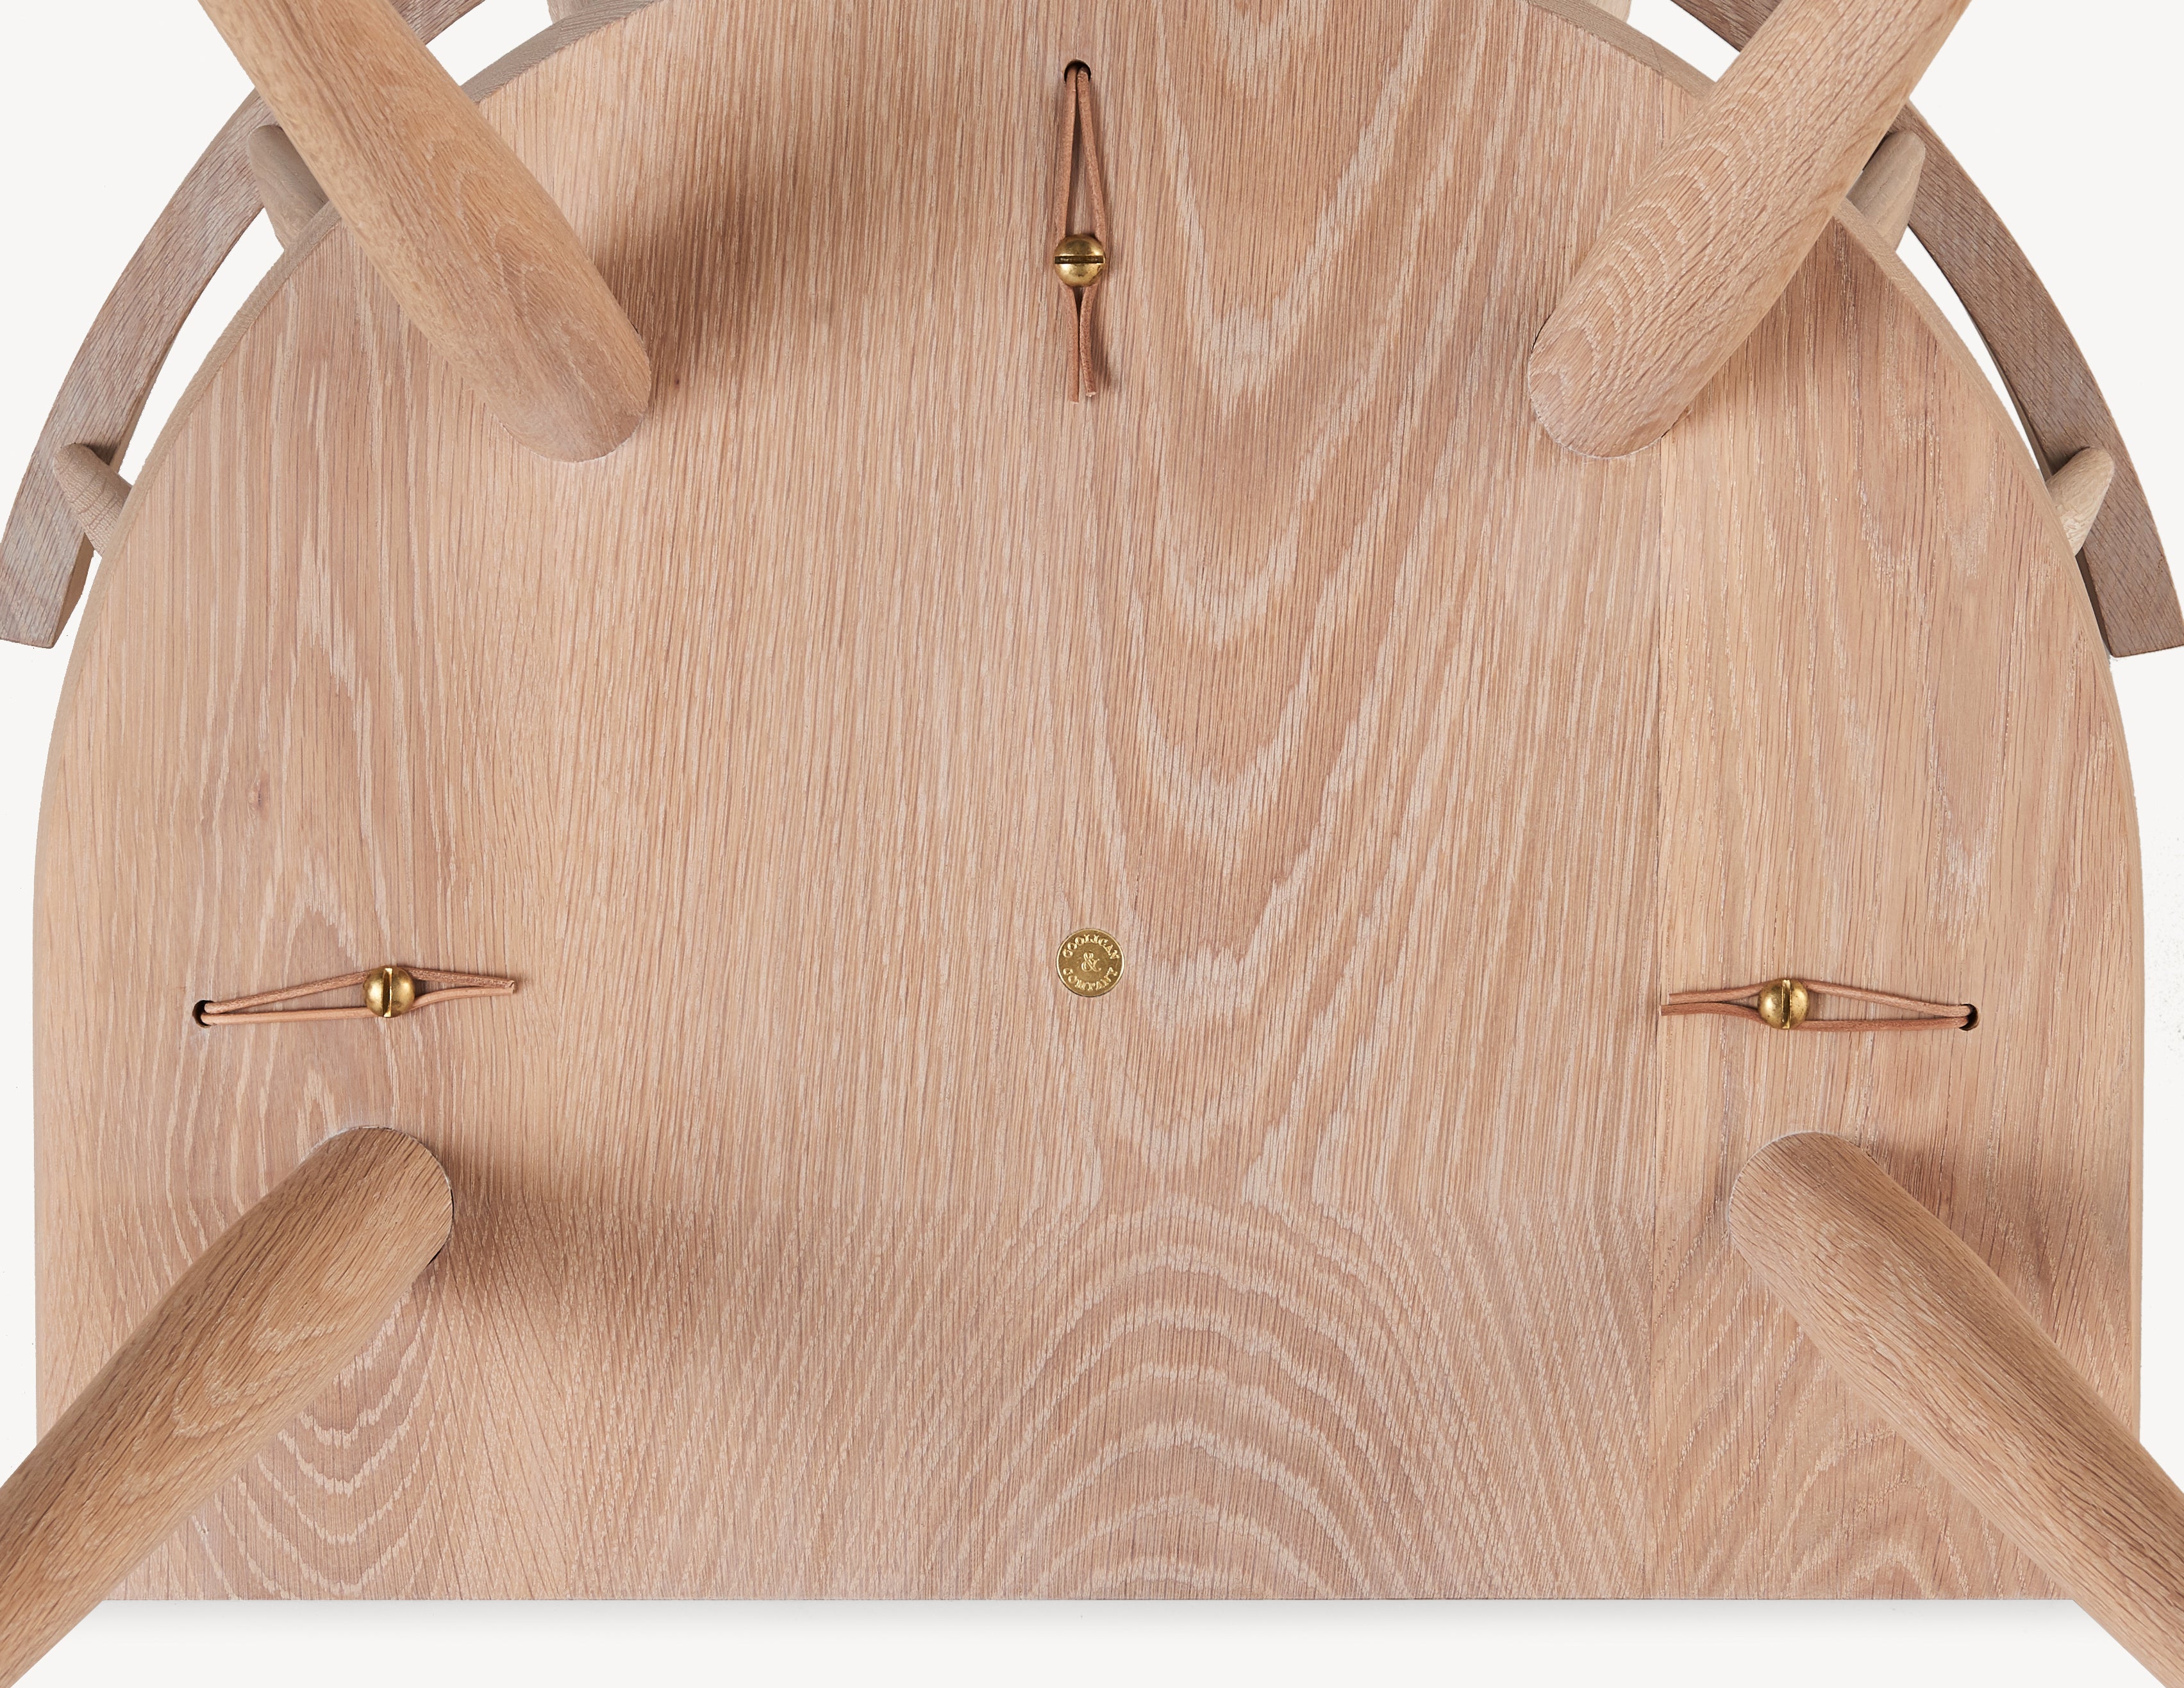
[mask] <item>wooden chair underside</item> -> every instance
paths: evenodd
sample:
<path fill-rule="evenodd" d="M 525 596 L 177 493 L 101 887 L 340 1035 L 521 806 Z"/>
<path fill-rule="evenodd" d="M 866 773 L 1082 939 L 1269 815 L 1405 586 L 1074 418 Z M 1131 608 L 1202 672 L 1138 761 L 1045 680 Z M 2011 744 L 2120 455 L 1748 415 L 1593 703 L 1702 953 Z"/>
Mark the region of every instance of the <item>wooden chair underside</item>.
<path fill-rule="evenodd" d="M 270 115 L 254 94 L 212 141 L 142 243 L 103 306 L 57 398 L 0 539 L 0 638 L 47 646 L 58 638 L 88 574 L 91 549 L 53 475 L 55 456 L 77 444 L 118 464 L 176 337 L 212 277 L 262 209 L 247 153 L 249 138 Z M 1906 106 L 1897 126 L 1921 140 L 1927 158 L 1911 226 L 1975 322 L 2046 473 L 2054 473 L 2086 448 L 2103 450 L 2114 465 L 2115 482 L 2080 554 L 2085 581 L 2109 649 L 2120 656 L 2184 643 L 2184 621 L 2164 552 L 2123 434 L 2058 306 L 1994 209 L 1915 109 Z M 556 8 L 562 20 L 467 85 L 482 99 L 533 64 L 653 0 L 588 0 Z M 1538 1 L 1691 84 L 1697 75 L 1603 12 L 1565 0 Z M 1740 48 L 1771 9 L 1774 0 L 1678 0 L 1696 20 Z M 475 8 L 480 0 L 393 0 L 413 28 L 427 41 Z"/>
<path fill-rule="evenodd" d="M 652 350 L 654 410 L 618 454 L 573 467 L 526 455 L 426 349 L 338 227 L 281 269 L 209 364 L 145 470 L 79 636 L 46 792 L 37 914 L 41 1409 L 48 1420 L 219 1230 L 337 1128 L 390 1123 L 425 1140 L 454 1181 L 455 1240 L 377 1344 L 127 1586 L 135 1595 L 512 1597 L 788 1595 L 1977 1596 L 2048 1592 L 2027 1563 L 1823 1373 L 1728 1252 L 1722 1205 L 1752 1149 L 1799 1128 L 1851 1134 L 1983 1255 L 2113 1406 L 2135 1419 L 2141 989 L 2137 847 L 2126 755 L 2100 638 L 2048 496 L 1990 390 L 1900 265 L 1847 212 L 1756 337 L 1663 444 L 1615 462 L 1568 454 L 1532 418 L 1524 358 L 1590 238 L 1691 97 L 1661 66 L 1524 0 L 1435 0 L 1245 21 L 1201 8 L 889 3 L 755 9 L 659 0 L 517 76 L 484 109 L 568 214 Z M 1095 402 L 1066 404 L 1067 304 L 1045 262 L 1061 70 L 1093 66 L 1114 230 Z M 1814 1036 L 1658 1015 L 1667 994 L 1789 972 L 1979 1006 L 1975 1032 Z M 390 1022 L 202 1028 L 192 1005 L 389 961 L 517 977 L 521 994 Z M 1056 946 L 1085 926 L 1116 935 L 1126 973 L 1097 1000 L 1061 988 Z"/>

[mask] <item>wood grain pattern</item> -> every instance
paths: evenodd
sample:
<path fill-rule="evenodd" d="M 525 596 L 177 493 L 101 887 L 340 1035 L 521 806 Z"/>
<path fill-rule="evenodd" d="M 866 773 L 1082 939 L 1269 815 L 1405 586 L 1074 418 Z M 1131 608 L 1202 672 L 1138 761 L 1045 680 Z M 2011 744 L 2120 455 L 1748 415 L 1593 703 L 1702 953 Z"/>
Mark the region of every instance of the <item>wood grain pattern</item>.
<path fill-rule="evenodd" d="M 102 553 L 109 552 L 118 536 L 121 518 L 131 489 L 128 482 L 86 447 L 70 446 L 57 453 L 51 468 L 64 499 L 76 518 L 86 539 Z"/>
<path fill-rule="evenodd" d="M 2098 385 L 2049 295 L 1988 203 L 1913 109 L 1902 120 L 1943 156 L 1937 196 L 1921 242 L 1973 315 L 2048 467 L 2067 461 L 2073 437 L 2100 444 L 2118 459 L 2123 485 L 2107 526 L 2081 559 L 2109 649 L 2119 656 L 2184 644 L 2184 617 L 2142 488 Z M 83 437 L 119 433 L 118 457 L 180 323 L 250 218 L 249 208 L 223 187 L 242 136 L 231 123 L 195 167 L 121 279 L 72 369 L 41 439 L 41 454 Z M 58 518 L 50 483 L 33 460 L 0 542 L 0 638 L 47 646 L 55 641 L 79 595 L 91 553 Z M 1764 16 L 1772 0 L 1679 0 L 1700 21 L 1740 45 Z M 426 40 L 477 0 L 396 0 Z M 595 0 L 583 6 L 554 0 L 553 15 L 588 29 L 633 9 L 628 0 Z M 1663 56 L 1650 40 L 1610 36 L 1650 64 Z M 263 120 L 263 106 L 254 97 L 237 115 Z M 126 419 L 86 428 L 85 417 Z M 466 88 L 476 98 L 491 72 Z"/>
<path fill-rule="evenodd" d="M 218 1239 L 189 1268 L 0 1489 L 0 1685 L 13 1684 L 304 1405 L 358 1356 L 448 1240 L 453 1213 L 448 1181 L 430 1153 L 414 1139 L 383 1128 L 336 1135 Z"/>
<path fill-rule="evenodd" d="M 1766 315 L 1813 248 L 1962 11 L 1966 0 L 1790 0 L 1775 10 L 1620 205 L 1540 332 L 1527 376 L 1535 411 L 1551 434 L 1574 450 L 1597 456 L 1623 456 L 1661 439 Z"/>
<path fill-rule="evenodd" d="M 2170 1688 L 2184 1685 L 2184 1494 L 2083 1379 L 1979 1256 L 1858 1150 L 1839 1138 L 1802 1133 L 1769 1144 L 1739 1173 L 1730 1206 L 1735 1246 L 1862 1401 L 1942 1471 Z"/>
<path fill-rule="evenodd" d="M 2078 453 L 2048 481 L 2069 545 L 2074 554 L 2082 549 L 2098 519 L 2107 496 L 2112 489 L 2116 474 L 2115 460 L 2097 448 Z"/>
<path fill-rule="evenodd" d="M 621 444 L 641 421 L 654 384 L 646 349 L 560 209 L 386 0 L 202 0 L 202 3 L 388 287 L 437 350 L 476 387 L 495 417 L 532 450 L 569 462 L 599 458 Z"/>
<path fill-rule="evenodd" d="M 1728 1020 L 1670 1019 L 1662 1026 L 1661 1204 L 1655 1238 L 1656 1577 L 1690 1594 L 1903 1596 L 2045 1591 L 2032 1566 L 1897 1441 L 1874 1438 L 1863 1415 L 1729 1259 L 1723 1203 L 1749 1154 L 1789 1128 L 1852 1136 L 1975 1245 L 2117 1412 L 2136 1422 L 2139 1011 L 2086 1019 L 2084 1002 L 2138 1003 L 2142 989 L 2136 816 L 2106 663 L 2045 488 L 2021 454 L 1963 448 L 1975 412 L 1992 437 L 2006 426 L 1991 387 L 1944 330 L 1894 255 L 1846 217 L 1814 254 L 1779 308 L 1661 448 L 1669 533 L 1662 640 L 1661 859 L 1662 969 L 1670 989 L 1794 973 L 1978 1006 L 1973 1032 L 1790 1038 Z"/>
<path fill-rule="evenodd" d="M 55 400 L 0 539 L 0 640 L 48 647 L 57 641 L 82 592 L 93 553 L 50 475 L 53 456 L 69 445 L 83 444 L 111 464 L 122 460 L 159 371 L 195 303 L 261 209 L 247 154 L 248 136 L 270 120 L 263 103 L 253 95 L 220 131 L 148 234 L 102 308 Z M 428 42 L 478 4 L 479 0 L 395 0 L 404 19 Z"/>
<path fill-rule="evenodd" d="M 1901 243 L 1914 207 L 1925 155 L 1925 145 L 1914 135 L 1892 132 L 1881 142 L 1849 192 L 1848 201 L 1873 222 L 1884 243 L 1892 249 Z"/>
<path fill-rule="evenodd" d="M 1970 315 L 2010 395 L 2044 472 L 2053 472 L 2081 449 L 2098 447 L 2113 456 L 2118 479 L 2098 531 L 2089 536 L 2080 560 L 2108 649 L 2118 657 L 2184 646 L 2184 613 L 2146 495 L 2120 429 L 2068 325 L 2026 255 L 1964 170 L 1915 108 L 1905 107 L 1897 128 L 1921 140 L 1928 156 L 1912 228 Z M 1774 0 L 1677 0 L 1680 7 L 1733 45 L 1741 48 L 1772 9 Z"/>
<path fill-rule="evenodd" d="M 756 11 L 664 0 L 522 74 L 483 109 L 566 209 L 655 353 L 659 409 L 614 459 L 566 467 L 518 449 L 404 320 L 342 227 L 290 257 L 220 348 L 149 461 L 76 644 L 44 816 L 38 914 L 42 1405 L 66 1399 L 196 1245 L 339 1123 L 393 1123 L 442 1155 L 464 1217 L 429 1294 L 129 1585 L 133 1593 L 329 1596 L 1629 1595 L 1714 1592 L 1724 1579 L 1682 1550 L 1686 1448 L 1766 1431 L 1770 1458 L 1857 1525 L 1844 1552 L 1755 1572 L 1748 1591 L 1860 1592 L 1867 1559 L 1960 1568 L 1955 1593 L 2031 1585 L 1893 1468 L 1841 1458 L 1832 1419 L 1780 1423 L 1739 1389 L 1662 1407 L 1682 1304 L 1723 1301 L 1726 1246 L 1657 1288 L 1657 1225 L 1713 1236 L 1728 1186 L 1663 1099 L 1662 995 L 1750 935 L 1664 817 L 1672 755 L 1740 694 L 1664 679 L 1807 624 L 1706 628 L 1680 595 L 1750 560 L 1762 614 L 1805 575 L 1719 538 L 1669 453 L 1577 460 L 1531 422 L 1524 362 L 1539 321 L 1702 82 L 1581 0 L 1418 0 L 1251 23 L 1183 4 L 843 4 Z M 1897 264 L 1845 233 L 1760 343 L 1809 357 L 1828 428 L 1880 359 L 1892 427 L 1860 455 L 1829 432 L 1809 498 L 1873 515 L 1895 593 L 1938 591 L 1927 505 L 1975 482 L 2009 512 L 1919 643 L 1857 618 L 1841 636 L 1879 738 L 1915 746 L 1934 667 L 2074 744 L 2085 810 L 2003 764 L 1939 766 L 1958 809 L 2035 828 L 2060 852 L 2036 905 L 2102 954 L 2133 852 L 2103 796 L 2123 780 L 2104 669 L 2048 495 L 1997 405 Z M 2067 1178 L 1989 1191 L 1986 1115 L 1960 1132 L 1995 1258 L 2056 1265 L 2036 1306 L 2096 1378 L 2135 1377 L 2127 1240 L 2073 1221 L 2128 1201 L 2137 1047 L 2119 1089 L 2086 1101 Z M 1071 409 L 1045 225 L 1062 65 L 1094 65 L 1114 231 L 1100 402 Z M 522 994 L 460 1016 L 203 1032 L 187 1004 L 393 955 L 521 977 Z M 1948 857 L 1947 921 L 1883 955 L 1853 916 L 1873 886 L 1900 925 L 1914 870 L 1858 850 L 1814 972 L 1913 955 L 1955 983 L 1959 954 L 2019 942 L 2017 853 Z M 1849 765 L 1795 790 L 1914 838 L 1937 802 L 1915 758 L 1869 790 Z M 1789 521 L 1774 400 L 1747 413 L 1719 496 Z M 2057 1039 L 2136 1022 L 2137 972 L 2081 961 L 2056 989 Z M 1931 1084 L 1949 1047 L 1883 1053 L 1841 1038 L 1836 1106 Z M 1121 939 L 1123 985 L 1087 1002 L 1055 978 L 1055 945 L 1088 924 Z M 884 225 L 907 242 L 889 287 L 839 261 L 843 242 Z M 1779 1492 L 1731 1517 L 1732 1532 L 1815 1529 Z M 2046 1070 L 2028 1056 L 1980 1080 L 2019 1114 Z M 2004 627 L 2042 653 L 2001 684 L 1991 647 Z"/>
<path fill-rule="evenodd" d="M 277 125 L 269 125 L 254 131 L 249 138 L 248 151 L 256 183 L 268 217 L 284 248 L 295 246 L 328 203 L 327 196 L 293 144 Z"/>

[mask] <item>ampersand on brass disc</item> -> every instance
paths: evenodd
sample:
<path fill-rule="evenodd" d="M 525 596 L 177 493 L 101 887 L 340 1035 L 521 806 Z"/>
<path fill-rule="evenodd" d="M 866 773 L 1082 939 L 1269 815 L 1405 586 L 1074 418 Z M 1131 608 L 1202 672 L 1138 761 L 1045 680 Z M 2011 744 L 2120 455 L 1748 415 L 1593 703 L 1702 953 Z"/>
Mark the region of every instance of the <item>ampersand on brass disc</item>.
<path fill-rule="evenodd" d="M 1109 992 L 1120 979 L 1123 965 L 1123 954 L 1117 941 L 1106 933 L 1095 929 L 1083 929 L 1071 934 L 1061 944 L 1056 964 L 1060 978 L 1068 990 L 1082 997 L 1098 997 Z"/>

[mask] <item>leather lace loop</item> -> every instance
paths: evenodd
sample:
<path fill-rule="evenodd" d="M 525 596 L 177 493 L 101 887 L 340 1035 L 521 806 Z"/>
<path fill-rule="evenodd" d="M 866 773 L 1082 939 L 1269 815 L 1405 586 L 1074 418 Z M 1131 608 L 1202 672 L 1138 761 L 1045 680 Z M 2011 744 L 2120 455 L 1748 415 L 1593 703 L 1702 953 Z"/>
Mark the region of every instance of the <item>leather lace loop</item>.
<path fill-rule="evenodd" d="M 196 1011 L 198 1022 L 205 1026 L 288 1022 L 385 1017 L 363 1001 L 339 1006 L 292 1007 L 284 1005 L 339 990 L 363 989 L 381 969 L 369 968 L 325 979 L 231 999 L 205 1002 Z M 518 982 L 512 978 L 415 967 L 406 970 L 418 983 L 432 987 L 415 994 L 414 1011 L 480 996 L 504 996 L 515 994 Z"/>
<path fill-rule="evenodd" d="M 1977 1024 L 1977 1011 L 1974 1005 L 1940 1003 L 1840 983 L 1804 981 L 1805 988 L 1813 998 L 1832 997 L 1860 1001 L 1897 1011 L 1892 1015 L 1841 1018 L 1805 1018 L 1793 1028 L 1799 1031 L 1863 1033 L 1888 1031 L 1969 1030 Z M 1690 990 L 1673 994 L 1661 1009 L 1663 1017 L 1712 1015 L 1769 1024 L 1754 1003 L 1774 980 L 1755 984 L 1708 990 Z"/>
<path fill-rule="evenodd" d="M 1107 211 L 1088 66 L 1073 63 L 1065 73 L 1065 106 L 1056 150 L 1055 194 L 1050 252 L 1068 236 L 1072 196 L 1080 144 L 1095 235 L 1112 262 Z M 1094 312 L 1105 276 L 1103 272 L 1085 286 L 1073 287 L 1059 281 L 1070 308 L 1070 398 L 1072 404 L 1096 394 L 1093 332 Z"/>

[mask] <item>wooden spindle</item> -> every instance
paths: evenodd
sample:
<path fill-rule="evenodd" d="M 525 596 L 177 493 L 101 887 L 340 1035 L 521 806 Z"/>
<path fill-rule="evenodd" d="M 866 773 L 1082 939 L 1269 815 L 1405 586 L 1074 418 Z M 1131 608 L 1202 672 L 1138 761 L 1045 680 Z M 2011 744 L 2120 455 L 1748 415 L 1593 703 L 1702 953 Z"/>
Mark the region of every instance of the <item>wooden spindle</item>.
<path fill-rule="evenodd" d="M 284 248 L 292 248 L 328 203 L 327 197 L 285 131 L 276 125 L 264 125 L 253 132 L 246 147 L 262 203 L 277 237 Z"/>
<path fill-rule="evenodd" d="M 1528 377 L 1535 409 L 1549 432 L 1568 448 L 1592 456 L 1618 456 L 1645 448 L 1664 434 L 1780 298 L 1959 15 L 1967 0 L 1784 0 L 1627 196 L 1564 291 L 1534 348 Z"/>
<path fill-rule="evenodd" d="M 636 428 L 649 400 L 652 377 L 644 347 L 555 204 L 385 0 L 201 0 L 299 153 L 380 275 L 429 342 L 461 373 L 510 432 L 541 454 L 574 461 L 611 451 Z"/>
<path fill-rule="evenodd" d="M 2166 1685 L 2184 1688 L 2184 1496 L 1978 1256 L 1852 1143 L 1830 1136 L 1802 1134 L 1776 1140 L 1754 1156 L 1737 1179 L 1729 1212 L 1735 1248 L 1784 1303 L 1836 1373 Z"/>
<path fill-rule="evenodd" d="M 0 1688 L 15 1681 L 348 1364 L 382 1327 L 412 1281 L 447 1241 L 453 1212 L 448 1184 L 433 1155 L 415 1139 L 390 1130 L 367 1128 L 333 1138 L 230 1228 L 180 1279 L 0 1489 Z"/>
<path fill-rule="evenodd" d="M 2117 471 L 2114 458 L 2104 450 L 2092 447 L 2074 454 L 2047 482 L 2073 555 L 2082 549 L 2098 519 Z"/>
<path fill-rule="evenodd" d="M 133 488 L 103 458 L 86 446 L 73 443 L 55 453 L 52 466 L 60 493 L 85 537 L 102 556 L 108 554 L 122 513 Z"/>
<path fill-rule="evenodd" d="M 1848 201 L 1868 218 L 1892 250 L 1899 245 L 1906 234 L 1915 203 L 1926 154 L 1925 144 L 1915 135 L 1898 131 L 1884 139 L 1849 192 Z"/>

